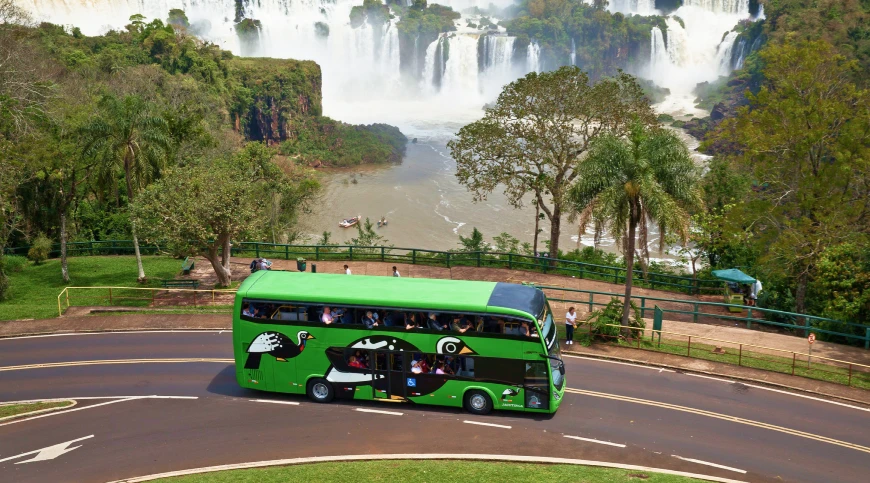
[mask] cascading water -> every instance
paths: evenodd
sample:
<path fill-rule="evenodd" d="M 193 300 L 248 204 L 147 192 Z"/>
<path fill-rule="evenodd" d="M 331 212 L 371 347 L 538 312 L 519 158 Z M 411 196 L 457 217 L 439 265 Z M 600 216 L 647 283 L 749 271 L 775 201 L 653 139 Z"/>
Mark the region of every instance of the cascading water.
<path fill-rule="evenodd" d="M 651 34 L 651 47 L 648 77 L 658 85 L 670 89 L 670 94 L 664 102 L 658 106 L 659 110 L 673 114 L 707 115 L 694 107 L 695 99 L 694 89 L 698 83 L 715 81 L 719 76 L 728 75 L 735 64 L 732 60 L 738 35 L 731 30 L 740 20 L 749 18 L 749 0 L 684 0 L 684 4 L 671 16 L 666 19 L 668 41 L 664 42 L 664 33 L 657 27 L 653 27 Z"/>
<path fill-rule="evenodd" d="M 531 42 L 528 47 L 527 52 L 527 70 L 531 72 L 541 72 L 540 59 L 540 46 L 535 42 Z"/>
<path fill-rule="evenodd" d="M 576 64 L 576 44 L 574 39 L 572 37 L 571 42 L 570 64 L 570 65 L 575 66 Z"/>
<path fill-rule="evenodd" d="M 407 44 L 414 44 L 413 53 L 401 52 L 397 17 L 385 24 L 374 26 L 365 21 L 355 29 L 350 25 L 349 16 L 352 7 L 362 5 L 363 0 L 12 0 L 34 14 L 36 20 L 79 27 L 85 35 L 98 35 L 110 29 L 123 29 L 132 14 L 142 14 L 149 21 L 154 18 L 165 19 L 170 9 L 183 9 L 191 22 L 191 32 L 239 55 L 315 60 L 322 68 L 324 114 L 344 121 L 357 123 L 390 122 L 411 133 L 417 126 L 430 126 L 447 118 L 460 124 L 478 118 L 483 103 L 493 99 L 502 86 L 527 72 L 525 62 L 519 61 L 517 66 L 511 65 L 514 39 L 503 35 L 493 35 L 491 58 L 478 60 L 477 42 L 483 31 L 465 27 L 465 18 L 455 22 L 460 30 L 444 41 L 436 64 L 434 48 L 425 49 L 426 59 L 417 47 L 423 39 L 417 38 Z M 242 45 L 236 30 L 238 4 L 242 9 L 241 17 L 259 20 L 261 29 Z M 476 6 L 485 9 L 493 0 L 440 0 L 440 4 L 453 7 L 457 11 Z M 445 103 L 438 93 L 446 90 L 462 94 L 461 102 Z M 513 0 L 494 0 L 498 7 L 510 5 Z"/>
<path fill-rule="evenodd" d="M 656 15 L 655 0 L 611 0 L 608 5 L 608 10 L 612 12 L 618 12 L 626 14 L 647 15 Z M 594 3 L 590 1 L 586 3 Z"/>

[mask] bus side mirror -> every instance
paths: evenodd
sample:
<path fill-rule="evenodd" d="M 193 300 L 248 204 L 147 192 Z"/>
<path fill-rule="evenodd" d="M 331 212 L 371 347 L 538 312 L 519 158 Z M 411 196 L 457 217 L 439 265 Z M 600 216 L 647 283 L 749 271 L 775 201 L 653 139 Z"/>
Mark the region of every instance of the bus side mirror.
<path fill-rule="evenodd" d="M 560 374 L 563 376 L 565 375 L 565 368 L 564 363 L 560 362 L 559 369 Z"/>

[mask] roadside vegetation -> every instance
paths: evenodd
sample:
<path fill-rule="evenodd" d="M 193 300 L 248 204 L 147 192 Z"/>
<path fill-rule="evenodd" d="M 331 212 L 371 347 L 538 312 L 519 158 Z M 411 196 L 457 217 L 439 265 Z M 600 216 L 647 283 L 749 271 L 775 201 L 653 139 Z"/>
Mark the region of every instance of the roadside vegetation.
<path fill-rule="evenodd" d="M 60 259 L 50 259 L 38 265 L 26 262 L 19 271 L 9 272 L 10 286 L 7 299 L 0 302 L 0 320 L 36 319 L 57 317 L 57 296 L 67 285 L 59 278 L 60 266 Z M 135 276 L 136 270 L 136 261 L 134 257 L 126 256 L 84 256 L 70 258 L 68 262 L 71 271 L 74 275 L 71 285 L 80 287 L 97 286 L 142 287 L 160 287 L 160 279 L 172 279 L 180 272 L 181 261 L 170 257 L 162 256 L 143 256 L 143 266 L 152 276 L 145 285 L 137 283 Z M 75 305 L 87 305 L 86 301 L 76 301 Z"/>
<path fill-rule="evenodd" d="M 563 465 L 523 464 L 499 462 L 445 461 L 420 461 L 397 460 L 385 461 L 318 463 L 291 466 L 217 472 L 156 480 L 165 483 L 201 483 L 244 482 L 273 483 L 293 481 L 345 482 L 352 473 L 354 481 L 365 482 L 415 481 L 447 481 L 480 482 L 503 481 L 578 481 L 586 483 L 614 483 L 643 481 L 653 483 L 683 483 L 703 481 L 686 477 L 642 471 L 604 468 L 574 465 Z"/>
<path fill-rule="evenodd" d="M 50 402 L 40 402 L 17 404 L 0 404 L 0 419 L 5 418 L 11 418 L 17 416 L 23 417 L 28 413 L 48 409 L 69 407 L 74 403 L 71 401 L 52 401 Z"/>

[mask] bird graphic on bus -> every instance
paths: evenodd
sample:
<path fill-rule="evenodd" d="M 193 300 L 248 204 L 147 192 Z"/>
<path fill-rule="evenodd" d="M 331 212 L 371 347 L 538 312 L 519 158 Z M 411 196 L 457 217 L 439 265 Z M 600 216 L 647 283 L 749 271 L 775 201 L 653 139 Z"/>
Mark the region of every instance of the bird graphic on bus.
<path fill-rule="evenodd" d="M 326 354 L 331 364 L 326 373 L 326 380 L 335 384 L 339 389 L 343 387 L 348 392 L 357 386 L 372 385 L 375 390 L 385 391 L 390 384 L 385 374 L 401 376 L 401 372 L 386 370 L 388 361 L 384 360 L 383 367 L 376 368 L 376 371 L 355 369 L 348 365 L 345 355 L 346 349 L 366 351 L 387 351 L 411 354 L 422 352 L 418 347 L 400 338 L 379 335 L 366 337 L 353 342 L 345 348 L 339 347 L 328 348 Z M 436 343 L 436 354 L 448 356 L 471 355 L 477 354 L 466 343 L 457 337 L 447 336 L 439 339 Z M 440 388 L 447 382 L 447 378 L 428 378 L 415 383 L 413 396 L 423 396 L 434 392 Z M 378 354 L 377 357 L 388 357 L 388 354 Z M 393 399 L 406 399 L 394 395 Z"/>
<path fill-rule="evenodd" d="M 285 362 L 289 359 L 294 358 L 301 354 L 304 349 L 307 341 L 316 338 L 307 331 L 301 331 L 297 333 L 297 337 L 298 343 L 293 343 L 291 339 L 281 333 L 272 331 L 268 331 L 260 334 L 255 338 L 247 349 L 248 357 L 245 364 L 245 369 L 259 369 L 261 359 L 263 354 L 269 354 L 276 358 L 277 361 Z"/>

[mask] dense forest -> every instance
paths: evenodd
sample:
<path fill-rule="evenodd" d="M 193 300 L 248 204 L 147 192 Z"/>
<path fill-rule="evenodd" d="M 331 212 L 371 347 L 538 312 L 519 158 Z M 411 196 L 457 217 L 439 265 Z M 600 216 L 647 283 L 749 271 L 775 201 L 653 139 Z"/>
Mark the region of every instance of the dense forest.
<path fill-rule="evenodd" d="M 288 241 L 294 237 L 295 219 L 317 195 L 318 182 L 309 166 L 345 166 L 363 163 L 400 162 L 407 140 L 398 129 L 388 125 L 352 126 L 322 116 L 321 67 L 310 61 L 238 58 L 187 33 L 187 18 L 181 10 L 168 11 L 167 23 L 157 19 L 148 23 L 135 14 L 125 29 L 94 37 L 83 36 L 78 29 L 46 24 L 36 25 L 9 0 L 0 0 L 0 54 L 3 60 L 0 91 L 0 247 L 32 244 L 39 240 L 64 241 L 138 238 L 130 207 L 153 184 L 186 175 L 192 181 L 201 173 L 216 174 L 215 162 L 227 160 L 225 173 L 249 181 L 244 189 L 270 202 L 257 211 L 268 218 L 258 225 L 253 218 L 243 234 L 256 238 Z"/>
<path fill-rule="evenodd" d="M 696 242 L 712 268 L 744 267 L 765 281 L 765 293 L 758 305 L 864 323 L 870 322 L 870 90 L 870 0 L 769 0 L 763 3 L 768 18 L 740 34 L 760 38 L 762 47 L 747 58 L 745 66 L 715 86 L 707 86 L 699 93 L 713 105 L 713 117 L 692 123 L 696 134 L 706 140 L 701 147 L 714 155 L 705 178 L 707 212 L 696 215 Z"/>

